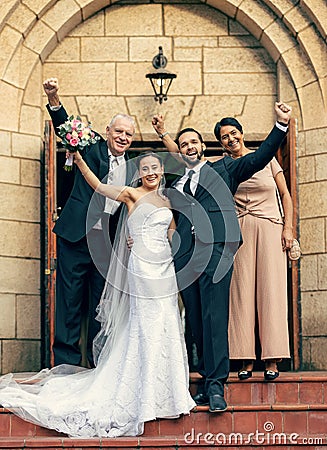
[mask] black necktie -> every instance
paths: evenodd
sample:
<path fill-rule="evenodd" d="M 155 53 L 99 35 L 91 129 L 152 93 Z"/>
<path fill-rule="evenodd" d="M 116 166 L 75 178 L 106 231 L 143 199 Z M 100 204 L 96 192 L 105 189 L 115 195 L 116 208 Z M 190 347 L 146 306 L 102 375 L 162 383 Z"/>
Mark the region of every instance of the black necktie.
<path fill-rule="evenodd" d="M 193 194 L 190 188 L 191 179 L 193 175 L 195 172 L 194 170 L 190 170 L 188 174 L 188 178 L 185 184 L 184 183 L 183 191 L 185 194 L 189 194 L 189 195 L 193 196 Z"/>

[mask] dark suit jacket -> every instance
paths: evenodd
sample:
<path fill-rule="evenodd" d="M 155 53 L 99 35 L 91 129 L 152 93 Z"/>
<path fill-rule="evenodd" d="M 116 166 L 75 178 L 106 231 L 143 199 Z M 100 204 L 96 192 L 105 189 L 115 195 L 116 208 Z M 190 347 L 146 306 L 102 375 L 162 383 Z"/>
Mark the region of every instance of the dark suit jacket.
<path fill-rule="evenodd" d="M 250 153 L 238 159 L 233 159 L 228 156 L 213 163 L 207 162 L 200 170 L 199 183 L 194 197 L 186 196 L 175 189 L 170 190 L 169 195 L 173 208 L 177 214 L 177 228 L 172 241 L 175 262 L 190 252 L 194 244 L 193 236 L 190 230 L 192 224 L 197 239 L 203 244 L 231 243 L 235 251 L 242 240 L 233 197 L 239 184 L 248 179 L 256 172 L 263 169 L 273 157 L 286 134 L 275 126 L 256 152 Z M 177 183 L 178 178 L 172 186 Z"/>
<path fill-rule="evenodd" d="M 105 197 L 95 192 L 87 183 L 79 170 L 76 170 L 73 187 L 70 195 L 53 229 L 57 235 L 71 242 L 76 242 L 83 238 L 86 234 L 98 221 L 103 215 L 105 204 Z M 94 174 L 101 180 L 106 180 L 109 169 L 109 160 L 107 143 L 99 134 L 100 140 L 86 148 L 82 153 L 86 162 Z M 63 106 L 57 111 L 52 111 L 47 105 L 56 133 L 58 132 L 58 126 L 65 122 L 69 116 Z M 135 166 L 132 164 L 127 164 L 126 177 L 126 184 L 129 184 L 135 172 Z M 89 207 L 92 198 L 91 208 Z"/>

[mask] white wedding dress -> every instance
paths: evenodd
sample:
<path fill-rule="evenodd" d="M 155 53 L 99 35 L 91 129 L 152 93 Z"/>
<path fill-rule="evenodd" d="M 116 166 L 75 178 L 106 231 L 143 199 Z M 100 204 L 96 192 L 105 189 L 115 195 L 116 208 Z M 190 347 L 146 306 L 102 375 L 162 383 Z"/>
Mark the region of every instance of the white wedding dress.
<path fill-rule="evenodd" d="M 36 424 L 65 433 L 72 437 L 104 437 L 133 436 L 142 434 L 144 430 L 144 422 L 160 418 L 169 418 L 189 413 L 195 404 L 188 391 L 189 378 L 186 351 L 177 300 L 177 287 L 170 247 L 167 237 L 167 230 L 172 218 L 172 212 L 166 207 L 156 207 L 149 203 L 141 203 L 128 218 L 128 230 L 134 241 L 128 263 L 129 301 L 128 320 L 116 340 L 112 350 L 108 352 L 105 348 L 100 352 L 96 369 L 78 369 L 73 366 L 61 365 L 50 370 L 46 369 L 24 383 L 17 383 L 11 373 L 0 378 L 0 404 L 8 408 L 21 417 Z"/>

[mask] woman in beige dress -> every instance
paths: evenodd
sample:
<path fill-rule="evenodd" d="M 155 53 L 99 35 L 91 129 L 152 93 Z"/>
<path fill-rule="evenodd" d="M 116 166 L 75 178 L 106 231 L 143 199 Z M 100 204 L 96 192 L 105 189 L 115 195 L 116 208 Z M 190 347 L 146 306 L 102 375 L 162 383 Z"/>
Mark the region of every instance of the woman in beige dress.
<path fill-rule="evenodd" d="M 230 292 L 230 306 L 229 339 L 230 359 L 243 360 L 242 368 L 238 373 L 239 379 L 244 380 L 252 376 L 253 364 L 256 358 L 255 349 L 255 318 L 257 313 L 261 348 L 261 358 L 265 363 L 264 379 L 273 380 L 279 376 L 277 362 L 284 358 L 290 358 L 287 313 L 287 259 L 286 250 L 291 247 L 293 239 L 292 222 L 293 206 L 282 169 L 275 158 L 265 168 L 240 185 L 234 197 L 237 209 L 243 240 L 243 244 L 236 254 Z M 216 124 L 215 135 L 225 149 L 234 158 L 239 158 L 250 152 L 245 146 L 242 125 L 235 118 L 225 118 Z M 279 207 L 278 198 L 282 201 Z"/>

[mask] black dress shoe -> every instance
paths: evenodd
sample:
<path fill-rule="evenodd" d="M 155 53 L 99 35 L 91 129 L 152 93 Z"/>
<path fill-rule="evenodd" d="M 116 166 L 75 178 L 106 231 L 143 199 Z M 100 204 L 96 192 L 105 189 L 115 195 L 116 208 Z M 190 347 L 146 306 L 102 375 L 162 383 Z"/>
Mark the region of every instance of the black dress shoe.
<path fill-rule="evenodd" d="M 227 408 L 227 404 L 225 400 L 223 395 L 218 394 L 214 394 L 214 395 L 209 396 L 209 412 L 215 413 L 216 412 L 222 412 L 226 410 Z"/>
<path fill-rule="evenodd" d="M 243 369 L 238 372 L 238 378 L 241 380 L 245 380 L 250 378 L 251 376 L 252 378 L 252 370 L 247 370 Z"/>
<path fill-rule="evenodd" d="M 193 399 L 198 406 L 204 406 L 209 405 L 209 399 L 207 395 L 203 393 L 197 393 L 193 398 Z"/>
<path fill-rule="evenodd" d="M 279 371 L 269 370 L 265 370 L 264 373 L 264 377 L 266 381 L 272 381 L 278 377 L 279 375 Z"/>

